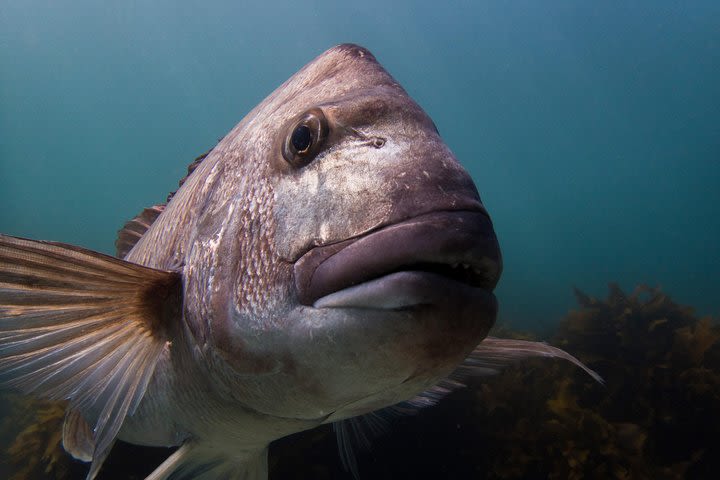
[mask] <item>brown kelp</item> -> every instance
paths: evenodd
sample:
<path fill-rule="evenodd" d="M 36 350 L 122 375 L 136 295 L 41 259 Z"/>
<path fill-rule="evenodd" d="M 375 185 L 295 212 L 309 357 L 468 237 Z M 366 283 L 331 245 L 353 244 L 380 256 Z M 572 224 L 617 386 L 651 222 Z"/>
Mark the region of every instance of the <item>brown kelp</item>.
<path fill-rule="evenodd" d="M 8 480 L 19 480 L 40 478 L 59 479 L 69 478 L 71 463 L 66 456 L 61 446 L 62 430 L 62 420 L 64 416 L 64 404 L 60 402 L 51 402 L 32 399 L 23 396 L 7 394 L 0 397 L 0 403 L 3 409 L 11 413 L 0 422 L 0 437 L 6 439 L 12 436 L 14 439 L 9 446 L 5 445 L 4 460 L 12 473 Z"/>

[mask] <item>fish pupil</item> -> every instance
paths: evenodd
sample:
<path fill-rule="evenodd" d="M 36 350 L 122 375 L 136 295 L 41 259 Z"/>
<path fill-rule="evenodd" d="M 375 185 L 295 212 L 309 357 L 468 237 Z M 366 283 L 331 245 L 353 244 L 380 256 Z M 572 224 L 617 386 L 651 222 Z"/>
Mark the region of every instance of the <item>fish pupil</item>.
<path fill-rule="evenodd" d="M 312 140 L 312 136 L 310 128 L 306 125 L 300 125 L 296 127 L 292 134 L 291 139 L 292 144 L 298 153 L 303 153 L 308 150 L 311 144 Z"/>

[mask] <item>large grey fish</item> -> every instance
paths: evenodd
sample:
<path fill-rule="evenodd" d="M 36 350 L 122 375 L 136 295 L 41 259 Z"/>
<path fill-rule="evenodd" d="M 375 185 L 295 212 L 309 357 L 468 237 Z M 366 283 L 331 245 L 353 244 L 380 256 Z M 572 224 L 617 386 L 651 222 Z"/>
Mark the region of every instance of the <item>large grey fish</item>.
<path fill-rule="evenodd" d="M 501 256 L 493 226 L 470 177 L 442 141 L 433 122 L 367 50 L 352 44 L 330 49 L 303 68 L 254 109 L 201 161 L 166 205 L 147 210 L 121 231 L 119 259 L 64 244 L 0 236 L 0 378 L 6 386 L 38 396 L 69 400 L 63 439 L 65 448 L 77 458 L 92 462 L 86 479 L 94 479 L 117 438 L 140 445 L 181 447 L 147 478 L 267 479 L 267 448 L 272 440 L 329 422 L 338 422 L 342 446 L 350 440 L 343 423 L 402 402 L 419 407 L 431 404 L 467 375 L 490 373 L 511 361 L 533 356 L 559 356 L 579 364 L 573 357 L 546 344 L 486 338 L 498 311 L 493 291 L 501 272 Z"/>

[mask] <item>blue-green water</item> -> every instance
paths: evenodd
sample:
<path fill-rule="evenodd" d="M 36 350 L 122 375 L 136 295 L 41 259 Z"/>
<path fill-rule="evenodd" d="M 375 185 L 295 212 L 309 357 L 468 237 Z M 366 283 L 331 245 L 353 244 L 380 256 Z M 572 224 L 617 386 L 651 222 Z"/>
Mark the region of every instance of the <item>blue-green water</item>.
<path fill-rule="evenodd" d="M 53 1 L 3 0 L 0 11 L 0 233 L 62 241 L 112 253 L 116 229 L 144 207 L 165 200 L 193 157 L 209 148 L 267 94 L 309 60 L 336 43 L 355 42 L 367 46 L 433 118 L 445 140 L 471 172 L 494 219 L 505 257 L 505 272 L 499 290 L 502 319 L 522 328 L 552 324 L 573 305 L 572 285 L 604 297 L 606 282 L 618 281 L 626 288 L 642 282 L 661 286 L 678 301 L 696 306 L 701 313 L 720 314 L 717 292 L 720 275 L 720 1 L 639 1 L 391 2 L 381 1 L 347 2 Z"/>

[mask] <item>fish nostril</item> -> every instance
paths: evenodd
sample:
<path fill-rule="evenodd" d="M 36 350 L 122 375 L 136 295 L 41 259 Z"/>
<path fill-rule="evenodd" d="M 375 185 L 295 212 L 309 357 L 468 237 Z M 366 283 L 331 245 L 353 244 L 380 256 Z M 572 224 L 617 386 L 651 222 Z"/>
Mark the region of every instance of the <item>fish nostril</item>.
<path fill-rule="evenodd" d="M 387 140 L 381 137 L 374 137 L 372 141 L 372 146 L 378 149 L 383 147 Z"/>

